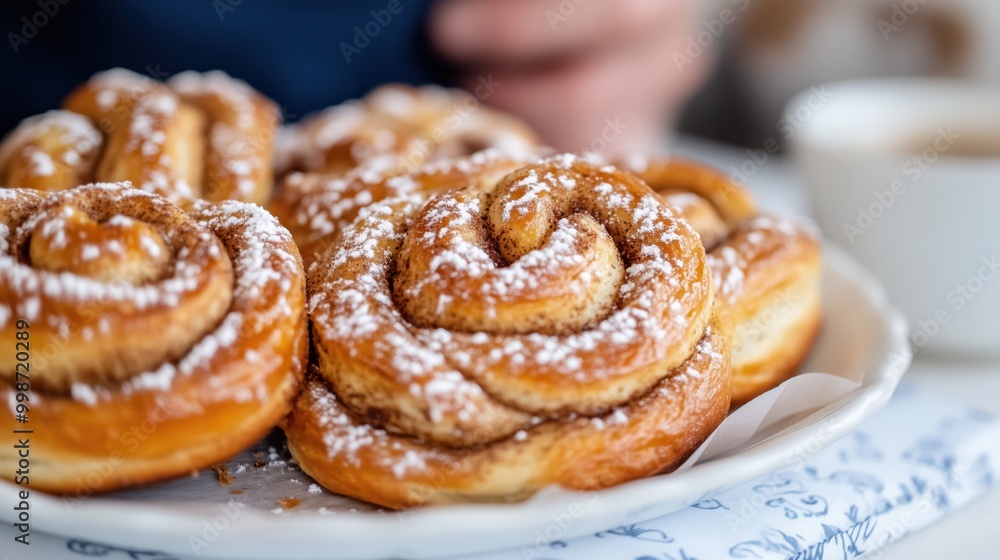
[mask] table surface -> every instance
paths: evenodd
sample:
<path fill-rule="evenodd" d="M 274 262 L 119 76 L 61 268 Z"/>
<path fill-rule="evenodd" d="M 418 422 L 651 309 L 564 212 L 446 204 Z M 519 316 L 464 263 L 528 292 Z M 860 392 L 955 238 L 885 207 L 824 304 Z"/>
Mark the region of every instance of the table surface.
<path fill-rule="evenodd" d="M 997 528 L 996 512 L 1000 511 L 1000 487 L 996 487 L 982 498 L 931 527 L 908 536 L 884 552 L 883 560 L 920 560 L 925 559 L 979 557 L 992 546 Z M 753 191 L 763 209 L 784 213 L 808 214 L 808 202 L 794 167 L 784 156 L 771 156 L 762 164 L 758 164 L 746 150 L 687 138 L 679 138 L 673 147 L 674 153 L 710 163 L 729 175 L 742 168 L 746 187 Z M 1000 419 L 1000 362 L 963 362 L 938 360 L 931 356 L 918 354 L 911 369 L 906 378 L 935 394 L 981 408 Z"/>

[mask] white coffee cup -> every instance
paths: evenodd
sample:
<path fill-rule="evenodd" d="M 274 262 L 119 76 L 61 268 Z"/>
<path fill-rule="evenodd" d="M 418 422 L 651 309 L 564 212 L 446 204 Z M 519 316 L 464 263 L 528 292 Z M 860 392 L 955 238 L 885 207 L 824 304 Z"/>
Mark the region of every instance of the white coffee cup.
<path fill-rule="evenodd" d="M 829 240 L 844 247 L 883 281 L 890 299 L 907 314 L 911 327 L 910 339 L 916 351 L 971 357 L 1000 357 L 1000 87 L 961 81 L 916 78 L 847 82 L 825 86 L 826 100 L 818 104 L 811 91 L 798 97 L 786 108 L 786 121 L 797 125 L 790 131 L 792 151 L 810 193 L 812 212 Z"/>

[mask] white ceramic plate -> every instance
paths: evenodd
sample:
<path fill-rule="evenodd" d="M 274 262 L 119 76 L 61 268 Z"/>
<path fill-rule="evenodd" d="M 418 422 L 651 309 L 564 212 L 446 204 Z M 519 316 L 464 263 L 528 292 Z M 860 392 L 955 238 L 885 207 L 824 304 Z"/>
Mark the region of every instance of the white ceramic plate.
<path fill-rule="evenodd" d="M 223 487 L 211 472 L 145 489 L 84 500 L 68 500 L 34 493 L 32 507 L 33 530 L 144 550 L 158 550 L 172 555 L 243 559 L 325 559 L 426 558 L 519 547 L 586 534 L 671 513 L 724 489 L 801 460 L 850 431 L 887 403 L 910 361 L 904 319 L 889 307 L 879 285 L 840 251 L 827 249 L 823 291 L 826 314 L 823 333 L 803 370 L 831 374 L 799 376 L 731 415 L 694 465 L 673 474 L 639 480 L 600 492 L 574 493 L 553 487 L 520 504 L 435 507 L 406 512 L 382 512 L 364 504 L 312 488 L 310 479 L 288 461 L 278 433 L 227 464 L 236 482 Z M 17 486 L 0 483 L 0 503 L 13 504 Z M 284 511 L 276 501 L 286 496 L 302 500 L 298 506 Z M 11 509 L 1 508 L 0 517 L 12 522 Z"/>

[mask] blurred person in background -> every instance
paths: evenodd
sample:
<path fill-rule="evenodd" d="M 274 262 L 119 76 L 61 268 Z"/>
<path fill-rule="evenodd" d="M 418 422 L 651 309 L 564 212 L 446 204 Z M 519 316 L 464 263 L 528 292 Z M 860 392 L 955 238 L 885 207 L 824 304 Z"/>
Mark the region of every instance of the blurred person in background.
<path fill-rule="evenodd" d="M 119 65 L 161 80 L 179 71 L 220 69 L 248 82 L 282 105 L 286 120 L 296 120 L 306 114 L 360 95 L 385 82 L 440 83 L 466 87 L 483 101 L 524 117 L 553 147 L 581 151 L 600 137 L 619 150 L 658 141 L 681 107 L 707 76 L 710 63 L 706 55 L 681 69 L 670 59 L 696 28 L 695 0 L 382 0 L 349 3 L 318 0 L 176 0 L 169 2 L 115 2 L 111 0 L 27 0 L 5 2 L 0 9 L 0 27 L 6 35 L 3 69 L 10 85 L 0 90 L 0 127 L 9 131 L 21 119 L 55 107 L 70 90 L 95 72 Z"/>
<path fill-rule="evenodd" d="M 464 86 L 484 101 L 524 117 L 554 148 L 582 151 L 602 137 L 609 151 L 623 152 L 664 142 L 665 133 L 678 125 L 685 133 L 757 148 L 771 139 L 786 140 L 790 130 L 779 123 L 782 107 L 796 92 L 831 80 L 896 75 L 930 75 L 996 80 L 1000 75 L 1000 3 L 993 0 L 371 0 L 363 2 L 330 2 L 323 0 L 180 0 L 153 2 L 115 2 L 111 0 L 9 0 L 0 5 L 0 23 L 7 45 L 0 49 L 7 86 L 0 90 L 0 130 L 10 130 L 20 119 L 56 107 L 64 95 L 95 72 L 119 65 L 161 80 L 179 71 L 220 69 L 247 81 L 280 104 L 289 122 L 333 104 L 361 96 L 378 85 L 395 81 L 413 84 L 435 83 Z"/>

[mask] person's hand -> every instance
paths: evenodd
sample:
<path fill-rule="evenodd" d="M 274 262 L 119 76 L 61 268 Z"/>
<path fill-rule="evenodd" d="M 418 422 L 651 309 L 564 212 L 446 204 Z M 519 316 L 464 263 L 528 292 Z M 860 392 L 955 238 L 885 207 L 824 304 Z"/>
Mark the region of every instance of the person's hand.
<path fill-rule="evenodd" d="M 604 151 L 614 155 L 658 140 L 678 109 L 703 82 L 710 64 L 708 53 L 678 64 L 674 54 L 684 56 L 689 41 L 698 31 L 696 20 L 697 3 L 693 0 L 440 0 L 432 9 L 429 25 L 431 39 L 439 54 L 463 68 L 463 85 L 491 104 L 524 117 L 554 147 L 565 150 Z"/>

